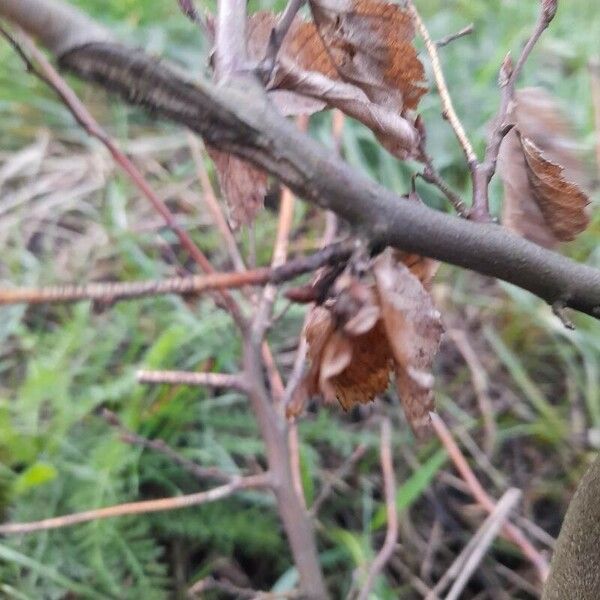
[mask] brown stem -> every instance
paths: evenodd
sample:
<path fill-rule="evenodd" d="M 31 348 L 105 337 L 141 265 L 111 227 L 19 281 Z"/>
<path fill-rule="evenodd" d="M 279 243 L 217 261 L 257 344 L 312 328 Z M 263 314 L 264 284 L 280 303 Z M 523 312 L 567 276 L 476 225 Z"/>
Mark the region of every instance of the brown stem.
<path fill-rule="evenodd" d="M 178 371 L 153 371 L 139 370 L 136 375 L 138 382 L 148 384 L 158 384 L 181 385 L 231 389 L 242 392 L 248 392 L 248 387 L 241 374 L 209 373 Z"/>
<path fill-rule="evenodd" d="M 557 4 L 556 0 L 540 0 L 540 12 L 533 31 L 514 66 L 509 53 L 501 65 L 499 82 L 501 91 L 501 98 L 499 110 L 494 120 L 494 126 L 488 140 L 483 162 L 476 166 L 473 179 L 473 204 L 470 216 L 475 220 L 484 221 L 489 220 L 489 184 L 495 172 L 501 144 L 504 138 L 513 126 L 508 121 L 510 105 L 514 98 L 516 82 L 531 52 L 542 34 L 549 25 L 555 14 Z"/>
<path fill-rule="evenodd" d="M 14 288 L 0 289 L 0 306 L 5 305 L 25 303 L 30 304 L 63 303 L 85 300 L 92 300 L 104 304 L 109 304 L 121 300 L 166 294 L 198 294 L 208 291 L 233 289 L 251 285 L 279 284 L 305 273 L 311 272 L 325 265 L 335 265 L 348 259 L 351 252 L 351 245 L 347 243 L 331 245 L 310 256 L 297 258 L 274 268 L 263 267 L 248 271 L 225 273 L 213 272 L 206 275 L 200 275 L 135 282 L 102 282 L 79 285 L 61 285 L 36 288 Z"/>
<path fill-rule="evenodd" d="M 327 594 L 319 561 L 312 523 L 307 512 L 295 491 L 290 462 L 285 421 L 278 414 L 270 401 L 264 382 L 261 361 L 260 344 L 253 343 L 250 335 L 244 341 L 244 358 L 246 377 L 250 387 L 249 398 L 265 443 L 268 462 L 276 497 L 279 514 L 290 545 L 295 564 L 299 573 L 302 588 L 307 597 L 321 600 L 327 598 Z"/>
<path fill-rule="evenodd" d="M 209 28 L 203 15 L 200 14 L 195 7 L 194 0 L 177 0 L 180 8 L 184 15 L 194 23 L 199 26 L 204 33 L 208 35 Z"/>
<path fill-rule="evenodd" d="M 592 94 L 592 99 L 594 111 L 596 134 L 596 155 L 597 169 L 600 174 L 600 58 L 596 58 L 590 61 L 589 66 Z"/>
<path fill-rule="evenodd" d="M 473 33 L 474 29 L 474 24 L 470 22 L 470 24 L 456 32 L 443 37 L 435 42 L 435 44 L 438 49 L 444 47 L 449 44 L 456 40 Z"/>
<path fill-rule="evenodd" d="M 305 4 L 306 0 L 289 0 L 275 27 L 272 29 L 264 58 L 258 68 L 263 80 L 267 83 L 271 77 L 277 58 L 280 49 L 286 34 L 291 26 L 294 19 L 301 8 Z"/>
<path fill-rule="evenodd" d="M 60 528 L 101 519 L 137 514 L 145 514 L 191 507 L 223 499 L 241 490 L 270 487 L 271 483 L 269 473 L 235 479 L 222 486 L 207 491 L 174 497 L 121 504 L 104 508 L 95 509 L 37 521 L 24 523 L 11 523 L 0 525 L 0 534 L 23 534 Z"/>
<path fill-rule="evenodd" d="M 408 0 L 408 6 L 415 23 L 424 42 L 432 64 L 434 76 L 442 104 L 443 114 L 450 124 L 458 140 L 470 168 L 477 163 L 477 157 L 463 126 L 455 111 L 450 94 L 448 90 L 435 42 L 432 40 L 427 28 L 415 6 L 413 0 Z"/>
<path fill-rule="evenodd" d="M 197 176 L 202 187 L 203 197 L 204 202 L 208 208 L 214 223 L 220 233 L 227 248 L 228 253 L 235 269 L 240 272 L 246 270 L 246 268 L 237 243 L 223 213 L 203 162 L 203 157 L 199 141 L 193 134 L 189 133 L 188 138 L 192 156 L 196 167 Z"/>

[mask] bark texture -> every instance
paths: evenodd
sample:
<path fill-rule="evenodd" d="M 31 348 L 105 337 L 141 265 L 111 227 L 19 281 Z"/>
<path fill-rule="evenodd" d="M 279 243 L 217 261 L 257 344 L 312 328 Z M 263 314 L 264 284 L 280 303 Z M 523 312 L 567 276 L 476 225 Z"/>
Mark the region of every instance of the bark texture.
<path fill-rule="evenodd" d="M 582 479 L 567 511 L 552 559 L 550 575 L 545 585 L 543 600 L 600 600 L 600 454 Z"/>

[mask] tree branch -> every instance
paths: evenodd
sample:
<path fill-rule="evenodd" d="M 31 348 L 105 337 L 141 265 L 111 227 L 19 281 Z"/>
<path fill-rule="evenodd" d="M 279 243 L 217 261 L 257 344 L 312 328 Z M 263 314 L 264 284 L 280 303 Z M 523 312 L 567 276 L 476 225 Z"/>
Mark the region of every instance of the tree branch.
<path fill-rule="evenodd" d="M 136 166 L 124 153 L 113 139 L 107 134 L 70 87 L 36 46 L 26 35 L 21 34 L 18 41 L 10 36 L 5 30 L 0 27 L 0 32 L 11 44 L 24 61 L 28 69 L 56 92 L 75 119 L 89 135 L 100 141 L 112 156 L 115 162 L 162 217 L 167 225 L 177 236 L 181 245 L 205 274 L 215 271 L 210 262 L 184 229 L 178 224 L 173 214 L 168 207 L 159 197 Z M 217 300 L 221 300 L 239 327 L 244 329 L 245 321 L 235 301 L 225 289 L 218 295 Z M 33 60 L 26 53 L 23 47 L 27 49 Z"/>
<path fill-rule="evenodd" d="M 225 485 L 206 491 L 192 494 L 160 499 L 126 503 L 99 509 L 94 509 L 77 513 L 25 523 L 11 523 L 0 525 L 0 534 L 4 535 L 13 534 L 24 534 L 76 525 L 81 523 L 128 515 L 143 514 L 185 508 L 219 500 L 229 496 L 241 490 L 270 487 L 271 483 L 269 472 L 262 474 L 235 479 Z"/>
<path fill-rule="evenodd" d="M 95 81 L 134 102 L 199 133 L 210 144 L 221 150 L 228 151 L 277 176 L 299 196 L 326 209 L 331 209 L 378 245 L 391 245 L 409 252 L 417 253 L 505 280 L 537 295 L 550 304 L 561 301 L 567 306 L 600 318 L 600 271 L 577 263 L 525 240 L 498 226 L 459 219 L 404 200 L 357 172 L 320 145 L 303 134 L 279 115 L 266 98 L 262 89 L 250 79 L 238 78 L 218 87 L 202 80 L 192 83 L 166 64 L 157 62 L 145 54 L 118 44 L 106 43 L 104 36 L 94 36 L 97 25 L 89 24 L 87 44 L 58 55 L 61 64 L 87 80 Z M 34 0 L 0 0 L 0 15 L 15 16 L 14 5 L 19 4 L 22 10 L 16 11 L 20 24 L 30 29 L 34 20 L 29 14 L 41 2 Z M 44 7 L 50 18 L 62 18 L 50 11 L 53 2 Z M 51 39 L 41 30 L 39 39 L 50 45 Z M 80 20 L 71 19 L 72 27 L 83 27 Z"/>
<path fill-rule="evenodd" d="M 273 478 L 273 487 L 281 520 L 289 542 L 295 564 L 298 570 L 303 590 L 308 598 L 322 600 L 328 597 L 319 561 L 314 531 L 310 518 L 294 488 L 285 422 L 277 412 L 270 400 L 264 382 L 264 375 L 261 362 L 261 344 L 247 335 L 244 340 L 244 353 L 245 375 L 250 388 L 248 396 L 257 419 L 261 433 L 265 443 L 269 469 Z"/>
<path fill-rule="evenodd" d="M 0 306 L 24 303 L 30 304 L 63 303 L 90 300 L 109 305 L 115 301 L 167 294 L 198 294 L 209 291 L 234 289 L 250 285 L 280 284 L 305 273 L 309 273 L 323 266 L 342 263 L 350 257 L 352 244 L 346 242 L 330 245 L 311 255 L 294 259 L 274 267 L 262 267 L 249 271 L 219 273 L 215 272 L 204 275 L 199 275 L 133 282 L 96 282 L 80 285 L 67 284 L 37 288 L 0 288 Z"/>
<path fill-rule="evenodd" d="M 138 382 L 148 384 L 161 384 L 180 385 L 197 386 L 217 388 L 226 388 L 246 393 L 248 390 L 248 385 L 246 384 L 242 375 L 229 374 L 225 373 L 210 373 L 179 371 L 155 371 L 139 370 L 136 375 Z"/>

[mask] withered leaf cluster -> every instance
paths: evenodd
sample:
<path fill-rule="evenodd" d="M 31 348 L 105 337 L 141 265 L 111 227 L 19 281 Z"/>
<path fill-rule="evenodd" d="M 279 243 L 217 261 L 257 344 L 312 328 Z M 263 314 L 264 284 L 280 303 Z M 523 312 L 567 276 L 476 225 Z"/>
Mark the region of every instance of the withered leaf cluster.
<path fill-rule="evenodd" d="M 371 261 L 364 274 L 358 275 L 346 272 L 337 279 L 331 298 L 323 305 L 314 308 L 305 329 L 311 365 L 305 381 L 305 390 L 308 395 L 321 395 L 325 401 L 338 401 L 345 410 L 373 400 L 376 395 L 384 392 L 393 377 L 407 419 L 418 437 L 427 433 L 430 425 L 429 412 L 434 408 L 432 391 L 433 381 L 431 366 L 440 342 L 442 331 L 441 317 L 426 289 L 436 269 L 436 262 L 399 253 L 389 249 Z"/>
<path fill-rule="evenodd" d="M 517 91 L 511 117 L 516 126 L 505 138 L 500 149 L 499 170 L 504 183 L 505 195 L 503 209 L 503 223 L 525 237 L 545 247 L 554 247 L 560 242 L 572 240 L 588 226 L 589 220 L 588 208 L 589 200 L 584 190 L 586 177 L 583 163 L 577 152 L 569 126 L 553 98 L 546 92 L 538 88 L 527 88 Z"/>
<path fill-rule="evenodd" d="M 383 146 L 399 159 L 414 157 L 418 151 L 419 133 L 415 127 L 412 113 L 427 90 L 424 84 L 424 70 L 413 45 L 414 27 L 410 13 L 400 5 L 379 0 L 314 0 L 309 3 L 313 21 L 306 21 L 297 16 L 284 39 L 269 86 L 270 97 L 284 115 L 310 114 L 325 108 L 337 108 L 369 127 Z M 265 192 L 266 178 L 260 171 L 242 161 L 214 153 L 221 188 L 228 202 L 232 227 L 252 222 L 261 207 Z M 271 33 L 277 22 L 277 16 L 269 12 L 259 12 L 250 17 L 247 24 L 247 49 L 250 60 L 259 64 L 265 55 Z"/>

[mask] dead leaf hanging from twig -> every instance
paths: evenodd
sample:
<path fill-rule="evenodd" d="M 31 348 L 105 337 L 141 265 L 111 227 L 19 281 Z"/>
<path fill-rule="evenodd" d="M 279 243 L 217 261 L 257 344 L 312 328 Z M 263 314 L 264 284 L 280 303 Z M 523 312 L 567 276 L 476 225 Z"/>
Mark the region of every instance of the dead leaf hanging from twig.
<path fill-rule="evenodd" d="M 504 185 L 503 224 L 544 247 L 554 247 L 561 241 L 571 240 L 587 226 L 588 218 L 586 207 L 589 201 L 579 186 L 585 186 L 586 176 L 584 165 L 576 150 L 568 122 L 562 114 L 555 100 L 546 92 L 538 88 L 526 88 L 517 92 L 511 114 L 515 127 L 504 139 L 500 150 L 498 166 Z"/>
<path fill-rule="evenodd" d="M 399 5 L 375 0 L 311 0 L 310 6 L 317 29 L 332 63 L 342 79 L 355 85 L 364 91 L 371 101 L 401 114 L 408 109 L 415 109 L 421 97 L 428 90 L 424 85 L 424 70 L 412 42 L 415 33 L 412 18 L 409 12 Z"/>
<path fill-rule="evenodd" d="M 425 290 L 419 281 L 404 264 L 395 262 L 391 253 L 385 252 L 375 263 L 373 268 L 382 314 L 382 319 L 395 361 L 396 382 L 400 399 L 408 420 L 417 434 L 421 435 L 428 430 L 430 423 L 429 412 L 435 409 L 432 390 L 434 381 L 431 372 L 431 365 L 439 347 L 442 333 L 441 315 L 434 306 L 432 298 Z"/>
<path fill-rule="evenodd" d="M 412 43 L 414 31 L 410 15 L 397 5 L 371 0 L 360 0 L 337 6 L 327 6 L 323 3 L 311 5 L 317 24 L 295 19 L 281 46 L 278 63 L 269 86 L 269 95 L 283 114 L 312 113 L 327 106 L 337 108 L 369 127 L 387 150 L 402 159 L 415 155 L 420 136 L 407 112 L 415 108 L 426 89 L 423 83 L 424 71 Z M 259 62 L 266 50 L 270 33 L 276 22 L 276 16 L 262 11 L 250 17 L 248 25 L 248 53 L 254 59 Z"/>
<path fill-rule="evenodd" d="M 552 162 L 544 157 L 541 150 L 527 137 L 521 136 L 521 144 L 523 148 L 529 181 L 534 199 L 539 207 L 546 222 L 554 235 L 561 241 L 571 241 L 589 225 L 589 216 L 586 211 L 590 200 L 575 184 L 566 180 L 563 167 Z"/>
<path fill-rule="evenodd" d="M 336 282 L 332 297 L 325 305 L 314 308 L 305 331 L 309 349 L 310 369 L 305 380 L 308 395 L 321 394 L 327 402 L 337 400 L 346 411 L 357 404 L 371 402 L 376 395 L 385 391 L 389 383 L 390 375 L 394 374 L 401 402 L 410 425 L 418 436 L 425 435 L 429 426 L 429 413 L 433 408 L 431 364 L 438 348 L 442 330 L 440 315 L 434 308 L 432 299 L 419 280 L 398 258 L 398 254 L 389 249 L 373 260 L 366 273 L 361 276 L 344 273 Z M 414 261 L 427 286 L 430 282 L 421 261 Z"/>
<path fill-rule="evenodd" d="M 235 230 L 241 225 L 246 225 L 253 222 L 258 212 L 262 209 L 267 187 L 268 178 L 265 172 L 230 154 L 219 151 L 211 147 L 207 147 L 207 152 L 214 163 L 222 193 L 226 200 L 229 211 L 229 221 L 231 228 Z"/>

